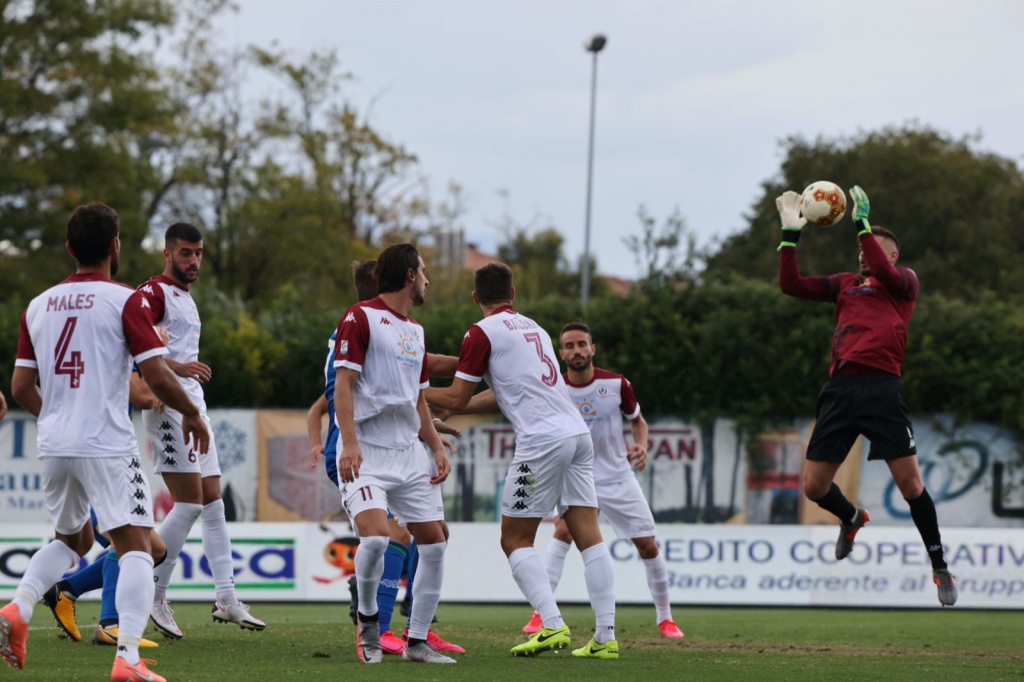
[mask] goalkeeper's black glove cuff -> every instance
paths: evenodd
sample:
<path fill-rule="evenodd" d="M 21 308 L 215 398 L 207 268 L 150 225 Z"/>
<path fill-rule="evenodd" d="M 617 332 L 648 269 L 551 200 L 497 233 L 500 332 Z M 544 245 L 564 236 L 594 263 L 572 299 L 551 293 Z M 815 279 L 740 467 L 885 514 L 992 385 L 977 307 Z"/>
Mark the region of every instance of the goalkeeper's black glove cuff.
<path fill-rule="evenodd" d="M 799 228 L 794 228 L 782 227 L 782 241 L 776 251 L 781 251 L 782 248 L 788 246 L 796 247 L 797 243 L 799 242 L 802 230 Z"/>
<path fill-rule="evenodd" d="M 857 230 L 858 237 L 864 234 L 872 234 L 871 226 L 866 218 L 862 218 L 854 221 L 854 225 Z"/>

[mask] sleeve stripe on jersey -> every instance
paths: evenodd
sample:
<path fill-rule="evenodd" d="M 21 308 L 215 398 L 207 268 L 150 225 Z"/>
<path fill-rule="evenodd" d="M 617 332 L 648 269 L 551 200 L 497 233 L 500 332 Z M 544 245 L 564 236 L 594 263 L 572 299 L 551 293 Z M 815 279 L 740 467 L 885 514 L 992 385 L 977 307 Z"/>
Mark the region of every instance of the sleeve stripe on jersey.
<path fill-rule="evenodd" d="M 640 415 L 641 411 L 639 404 L 637 404 L 636 407 L 632 413 L 625 417 L 630 420 L 636 419 Z"/>
<path fill-rule="evenodd" d="M 422 382 L 420 385 L 420 390 L 423 390 L 429 387 L 430 387 L 430 383 L 431 382 L 427 381 L 426 382 Z"/>
<path fill-rule="evenodd" d="M 471 375 L 460 371 L 456 371 L 455 378 L 463 379 L 463 380 L 475 383 L 482 381 L 483 377 Z"/>
<path fill-rule="evenodd" d="M 341 367 L 355 371 L 362 372 L 362 364 L 352 362 L 347 360 L 345 361 L 335 361 L 335 368 Z"/>
<path fill-rule="evenodd" d="M 38 364 L 36 360 L 31 360 L 19 358 L 15 362 L 15 367 L 24 367 L 34 369 L 38 369 Z"/>
<path fill-rule="evenodd" d="M 169 351 L 165 345 L 139 354 L 133 357 L 136 363 L 140 363 L 155 356 L 168 355 Z"/>

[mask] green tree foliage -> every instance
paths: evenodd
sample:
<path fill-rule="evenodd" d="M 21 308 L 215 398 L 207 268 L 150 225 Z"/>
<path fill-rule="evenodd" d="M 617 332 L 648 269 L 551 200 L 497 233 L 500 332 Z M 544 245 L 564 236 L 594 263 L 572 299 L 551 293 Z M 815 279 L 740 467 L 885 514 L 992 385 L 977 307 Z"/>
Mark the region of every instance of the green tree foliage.
<path fill-rule="evenodd" d="M 901 264 L 914 268 L 920 277 L 923 292 L 976 300 L 989 290 L 1019 300 L 1024 290 L 1024 175 L 1014 161 L 977 150 L 979 138 L 955 139 L 927 127 L 908 125 L 837 140 L 790 138 L 783 143 L 784 158 L 778 176 L 762 184 L 762 193 L 748 215 L 749 229 L 726 239 L 717 253 L 708 260 L 707 277 L 743 272 L 752 277 L 768 280 L 777 276 L 779 221 L 774 199 L 787 189 L 799 191 L 815 180 L 830 179 L 846 189 L 859 183 L 871 198 L 871 222 L 892 229 L 901 241 Z M 805 227 L 799 250 L 802 273 L 825 275 L 854 269 L 857 264 L 857 247 L 849 216 L 832 228 Z"/>
<path fill-rule="evenodd" d="M 134 281 L 152 267 L 153 259 L 140 248 L 148 232 L 147 215 L 150 201 L 161 181 L 145 153 L 146 140 L 171 123 L 175 104 L 166 98 L 152 54 L 154 36 L 174 24 L 174 3 L 163 0 L 110 0 L 103 2 L 79 2 L 75 0 L 17 0 L 0 3 L 0 170 L 0 267 L 5 271 L 3 293 L 34 293 L 65 275 L 70 261 L 64 249 L 66 219 L 72 207 L 89 200 L 102 200 L 118 209 L 122 223 L 122 271 Z"/>

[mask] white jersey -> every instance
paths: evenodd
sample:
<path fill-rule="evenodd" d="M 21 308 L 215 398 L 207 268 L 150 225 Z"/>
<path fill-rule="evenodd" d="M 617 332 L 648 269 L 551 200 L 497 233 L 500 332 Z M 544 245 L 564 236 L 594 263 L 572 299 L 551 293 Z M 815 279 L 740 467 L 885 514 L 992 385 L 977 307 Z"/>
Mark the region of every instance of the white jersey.
<path fill-rule="evenodd" d="M 378 297 L 352 305 L 339 323 L 335 345 L 335 368 L 346 368 L 361 373 L 354 386 L 353 404 L 356 435 L 359 442 L 391 449 L 404 449 L 416 442 L 420 428 L 420 419 L 417 409 L 420 391 L 429 385 L 426 363 L 426 347 L 423 329 L 415 320 L 393 311 Z"/>
<path fill-rule="evenodd" d="M 42 406 L 38 421 L 37 443 L 39 456 L 85 457 L 138 456 L 137 442 L 129 415 L 129 382 L 133 358 L 136 363 L 168 352 L 151 325 L 147 301 L 130 288 L 112 281 L 101 273 L 73 275 L 32 300 L 23 314 L 15 366 L 37 369 L 42 396 Z"/>
<path fill-rule="evenodd" d="M 624 435 L 622 415 L 631 420 L 640 415 L 640 409 L 631 384 L 624 376 L 594 367 L 594 378 L 586 384 L 576 385 L 569 382 L 567 374 L 563 375 L 569 395 L 590 430 L 595 450 L 594 475 L 596 483 L 615 482 L 634 475 L 627 458 L 628 448 Z"/>
<path fill-rule="evenodd" d="M 534 447 L 587 433 L 587 427 L 569 396 L 563 379 L 558 370 L 557 360 L 549 334 L 534 321 L 517 313 L 511 306 L 506 305 L 495 310 L 492 314 L 470 327 L 463 340 L 456 377 L 471 382 L 485 380 L 494 392 L 499 407 L 515 429 L 517 446 Z"/>
<path fill-rule="evenodd" d="M 180 363 L 190 363 L 198 360 L 201 329 L 201 322 L 197 307 L 188 290 L 163 275 L 156 275 L 137 288 L 146 298 L 151 307 L 153 324 L 165 328 L 169 336 L 168 350 L 170 360 Z M 205 414 L 207 410 L 202 384 L 194 378 L 177 376 L 179 380 L 192 402 Z M 168 411 L 175 415 L 180 414 L 168 407 Z"/>

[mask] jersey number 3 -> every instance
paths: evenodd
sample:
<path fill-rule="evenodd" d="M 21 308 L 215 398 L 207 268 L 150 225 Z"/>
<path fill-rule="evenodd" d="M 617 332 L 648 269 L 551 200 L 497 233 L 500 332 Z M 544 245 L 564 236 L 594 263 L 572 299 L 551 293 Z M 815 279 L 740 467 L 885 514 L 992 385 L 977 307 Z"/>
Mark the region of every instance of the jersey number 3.
<path fill-rule="evenodd" d="M 77 317 L 69 317 L 65 323 L 55 349 L 55 374 L 70 376 L 70 388 L 75 389 L 80 386 L 80 378 L 84 371 L 84 365 L 80 351 L 67 352 L 77 324 Z"/>
<path fill-rule="evenodd" d="M 539 332 L 524 333 L 525 340 L 533 344 L 539 357 L 546 367 L 546 372 L 541 377 L 541 382 L 548 386 L 552 387 L 556 385 L 558 376 L 557 368 L 549 357 L 545 355 Z"/>

